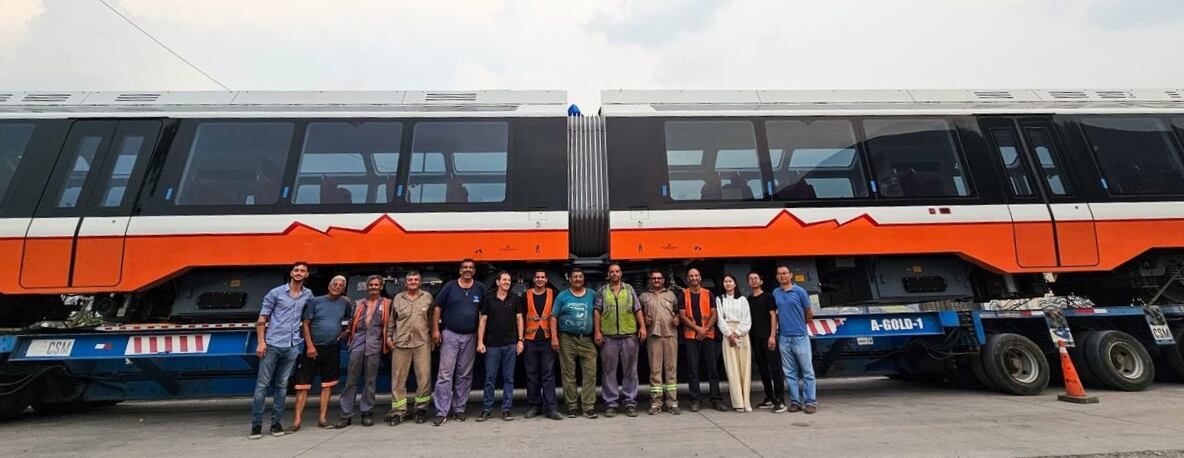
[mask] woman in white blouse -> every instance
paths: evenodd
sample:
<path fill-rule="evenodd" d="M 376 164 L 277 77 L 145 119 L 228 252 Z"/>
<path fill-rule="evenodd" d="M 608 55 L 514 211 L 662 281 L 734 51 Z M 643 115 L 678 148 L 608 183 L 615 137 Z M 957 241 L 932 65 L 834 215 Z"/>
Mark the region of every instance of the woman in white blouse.
<path fill-rule="evenodd" d="M 724 293 L 716 298 L 719 321 L 718 326 L 724 338 L 724 347 L 723 356 L 728 379 L 732 405 L 737 412 L 752 412 L 750 393 L 751 369 L 751 350 L 748 333 L 752 325 L 750 310 L 746 298 L 738 291 L 738 284 L 734 276 L 728 274 L 723 277 Z"/>

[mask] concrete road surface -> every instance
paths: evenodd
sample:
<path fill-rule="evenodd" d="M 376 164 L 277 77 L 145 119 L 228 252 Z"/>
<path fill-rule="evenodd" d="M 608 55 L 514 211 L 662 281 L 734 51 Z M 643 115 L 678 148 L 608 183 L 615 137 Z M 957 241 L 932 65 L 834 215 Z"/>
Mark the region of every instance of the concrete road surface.
<path fill-rule="evenodd" d="M 1091 391 L 1102 399 L 1099 405 L 1076 405 L 1057 401 L 1055 387 L 1038 396 L 1020 397 L 872 378 L 822 380 L 819 391 L 821 410 L 816 414 L 775 414 L 762 410 L 747 414 L 711 411 L 655 416 L 552 420 L 520 418 L 508 423 L 496 418 L 482 424 L 472 420 L 480 406 L 470 403 L 467 423 L 449 422 L 442 426 L 407 424 L 391 428 L 382 423 L 368 428 L 355 425 L 343 430 L 316 429 L 315 401 L 309 406 L 304 430 L 279 438 L 248 439 L 249 399 L 130 403 L 66 416 L 29 415 L 16 421 L 0 424 L 2 456 L 228 457 L 341 456 L 443 456 L 467 458 L 513 456 L 593 456 L 605 458 L 689 456 L 1032 456 L 1098 454 L 1109 456 L 1181 456 L 1184 452 L 1184 385 L 1158 384 L 1142 393 Z M 291 420 L 291 399 L 285 425 Z M 335 399 L 330 418 L 337 415 Z M 379 405 L 390 404 L 382 396 Z M 385 408 L 376 413 L 380 420 Z"/>

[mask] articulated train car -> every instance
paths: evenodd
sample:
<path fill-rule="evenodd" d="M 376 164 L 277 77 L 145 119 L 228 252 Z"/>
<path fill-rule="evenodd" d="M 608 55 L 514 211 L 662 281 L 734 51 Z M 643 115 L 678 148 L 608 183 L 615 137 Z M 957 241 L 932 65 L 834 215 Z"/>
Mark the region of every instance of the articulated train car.
<path fill-rule="evenodd" d="M 1055 292 L 1079 294 L 1111 306 L 1134 301 L 1184 303 L 1184 90 L 1069 91 L 1017 90 L 1011 91 L 605 91 L 602 96 L 610 195 L 609 242 L 611 259 L 673 265 L 693 261 L 716 272 L 741 273 L 782 261 L 795 265 L 801 282 L 827 305 L 889 303 L 1018 297 L 1044 293 L 1047 279 Z"/>
<path fill-rule="evenodd" d="M 284 265 L 301 259 L 316 265 L 314 284 L 324 285 L 332 274 L 363 275 L 424 268 L 426 281 L 454 272 L 456 261 L 467 257 L 504 268 L 528 262 L 566 262 L 569 256 L 566 159 L 566 94 L 559 91 L 483 91 L 479 92 L 285 92 L 29 93 L 0 94 L 0 324 L 12 326 L 62 316 L 62 295 L 94 295 L 96 308 L 112 319 L 226 320 L 254 316 L 266 290 L 284 281 Z"/>

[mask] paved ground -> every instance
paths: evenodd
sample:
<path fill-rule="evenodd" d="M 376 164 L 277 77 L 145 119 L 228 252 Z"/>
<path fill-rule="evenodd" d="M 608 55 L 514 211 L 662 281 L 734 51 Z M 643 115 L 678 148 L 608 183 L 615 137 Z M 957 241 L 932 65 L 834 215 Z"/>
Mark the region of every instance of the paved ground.
<path fill-rule="evenodd" d="M 249 400 L 233 399 L 175 402 L 128 403 L 85 413 L 54 417 L 33 415 L 0 425 L 2 455 L 211 457 L 252 456 L 471 456 L 593 456 L 604 457 L 659 456 L 1032 456 L 1098 454 L 1109 456 L 1184 456 L 1184 385 L 1160 384 L 1143 393 L 1095 391 L 1102 403 L 1086 406 L 1057 402 L 1054 388 L 1039 396 L 1019 397 L 877 379 L 823 380 L 820 389 L 821 411 L 814 415 L 706 411 L 694 414 L 584 419 L 503 421 L 448 423 L 441 428 L 411 424 L 393 428 L 381 425 L 327 431 L 311 428 L 280 438 L 247 439 Z M 315 406 L 307 410 L 315 422 Z M 470 403 L 470 416 L 479 408 Z"/>

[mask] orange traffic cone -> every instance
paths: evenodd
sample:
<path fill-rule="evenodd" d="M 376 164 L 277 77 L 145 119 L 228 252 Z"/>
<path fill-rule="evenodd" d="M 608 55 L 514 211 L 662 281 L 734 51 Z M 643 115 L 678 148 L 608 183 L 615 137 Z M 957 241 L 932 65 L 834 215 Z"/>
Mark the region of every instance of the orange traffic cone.
<path fill-rule="evenodd" d="M 1058 347 L 1060 356 L 1064 382 L 1066 389 L 1066 394 L 1058 395 L 1058 400 L 1063 401 L 1084 404 L 1099 403 L 1099 398 L 1092 396 L 1087 396 L 1069 355 L 1064 340 L 1058 340 Z"/>

